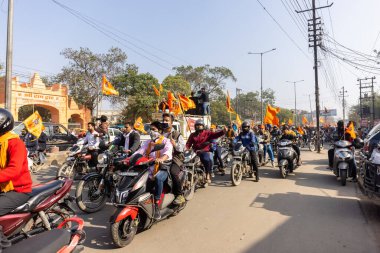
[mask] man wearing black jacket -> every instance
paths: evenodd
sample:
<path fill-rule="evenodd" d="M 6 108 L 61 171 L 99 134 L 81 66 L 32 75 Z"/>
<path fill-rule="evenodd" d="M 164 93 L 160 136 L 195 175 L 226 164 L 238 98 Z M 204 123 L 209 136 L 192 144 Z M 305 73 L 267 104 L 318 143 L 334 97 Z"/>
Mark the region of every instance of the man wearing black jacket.
<path fill-rule="evenodd" d="M 132 155 L 135 151 L 139 149 L 141 143 L 140 142 L 140 134 L 136 131 L 133 128 L 133 124 L 130 122 L 126 122 L 124 127 L 124 133 L 119 136 L 114 140 L 113 145 L 121 146 L 124 147 L 125 153 L 129 154 L 128 155 L 128 156 Z"/>

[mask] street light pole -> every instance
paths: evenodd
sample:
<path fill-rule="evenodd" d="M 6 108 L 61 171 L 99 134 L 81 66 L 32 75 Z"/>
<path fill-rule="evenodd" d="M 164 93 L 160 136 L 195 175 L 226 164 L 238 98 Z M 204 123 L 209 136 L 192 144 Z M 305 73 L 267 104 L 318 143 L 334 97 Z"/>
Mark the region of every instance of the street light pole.
<path fill-rule="evenodd" d="M 263 123 L 263 68 L 262 61 L 263 55 L 272 51 L 276 50 L 276 48 L 274 48 L 272 49 L 267 51 L 255 53 L 251 52 L 248 52 L 248 54 L 253 54 L 258 55 L 258 54 L 260 55 L 261 69 L 261 85 L 260 89 L 261 105 L 261 123 Z"/>
<path fill-rule="evenodd" d="M 12 70 L 13 48 L 13 0 L 8 0 L 8 14 L 7 35 L 7 41 L 6 62 L 6 68 L 5 89 L 5 109 L 11 111 L 12 103 L 11 104 L 12 86 Z"/>
<path fill-rule="evenodd" d="M 305 80 L 301 80 L 297 81 L 285 81 L 288 83 L 293 83 L 294 87 L 295 101 L 295 112 L 294 110 L 295 116 L 295 125 L 297 125 L 297 112 L 296 99 L 297 95 L 296 97 L 296 83 L 302 82 Z"/>

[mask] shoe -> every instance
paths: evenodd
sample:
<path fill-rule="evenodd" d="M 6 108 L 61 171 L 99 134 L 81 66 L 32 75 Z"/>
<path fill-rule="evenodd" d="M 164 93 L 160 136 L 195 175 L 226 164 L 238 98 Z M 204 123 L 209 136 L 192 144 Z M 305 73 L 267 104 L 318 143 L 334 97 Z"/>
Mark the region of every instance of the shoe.
<path fill-rule="evenodd" d="M 155 204 L 154 210 L 154 214 L 153 218 L 157 220 L 161 219 L 160 208 L 159 210 L 158 204 Z"/>
<path fill-rule="evenodd" d="M 180 205 L 184 203 L 185 203 L 186 200 L 185 199 L 183 195 L 181 194 L 182 195 L 178 195 L 173 202 L 175 205 Z"/>
<path fill-rule="evenodd" d="M 301 166 L 302 164 L 301 160 L 299 159 L 297 162 L 297 166 Z"/>
<path fill-rule="evenodd" d="M 214 172 L 212 172 L 211 175 L 212 178 L 216 177 L 215 176 Z"/>
<path fill-rule="evenodd" d="M 274 168 L 274 161 L 271 161 L 271 167 Z"/>

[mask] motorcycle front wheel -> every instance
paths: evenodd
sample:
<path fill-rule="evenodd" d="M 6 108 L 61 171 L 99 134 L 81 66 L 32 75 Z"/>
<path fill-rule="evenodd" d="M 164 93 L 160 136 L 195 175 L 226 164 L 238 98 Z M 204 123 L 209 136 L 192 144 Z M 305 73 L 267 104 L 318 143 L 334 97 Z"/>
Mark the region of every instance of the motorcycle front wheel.
<path fill-rule="evenodd" d="M 87 213 L 93 213 L 98 211 L 102 209 L 106 204 L 107 195 L 106 194 L 103 185 L 103 189 L 99 189 L 101 177 L 92 177 L 86 180 L 81 180 L 78 185 L 76 191 L 76 202 L 79 208 L 83 211 Z"/>
<path fill-rule="evenodd" d="M 344 186 L 346 185 L 347 175 L 347 170 L 340 170 L 340 173 L 341 185 Z"/>
<path fill-rule="evenodd" d="M 57 177 L 65 177 L 69 179 L 73 179 L 75 172 L 74 174 L 75 169 L 70 165 L 68 163 L 64 163 L 59 169 L 57 172 Z"/>
<path fill-rule="evenodd" d="M 241 163 L 234 163 L 231 169 L 231 180 L 233 185 L 236 186 L 240 184 L 242 179 L 242 167 Z"/>
<path fill-rule="evenodd" d="M 131 243 L 137 231 L 137 226 L 134 225 L 132 220 L 130 216 L 118 222 L 113 223 L 111 226 L 111 233 L 112 239 L 115 245 L 121 248 L 126 246 Z"/>
<path fill-rule="evenodd" d="M 279 167 L 281 176 L 285 179 L 288 173 L 288 166 L 290 165 L 284 165 Z"/>
<path fill-rule="evenodd" d="M 186 180 L 183 192 L 184 198 L 188 201 L 192 199 L 193 199 L 195 191 L 195 183 L 196 183 L 194 179 L 193 184 L 190 183 L 192 182 L 188 179 L 189 180 Z"/>
<path fill-rule="evenodd" d="M 313 152 L 316 150 L 316 146 L 315 146 L 314 142 L 310 142 L 309 145 L 309 150 Z"/>

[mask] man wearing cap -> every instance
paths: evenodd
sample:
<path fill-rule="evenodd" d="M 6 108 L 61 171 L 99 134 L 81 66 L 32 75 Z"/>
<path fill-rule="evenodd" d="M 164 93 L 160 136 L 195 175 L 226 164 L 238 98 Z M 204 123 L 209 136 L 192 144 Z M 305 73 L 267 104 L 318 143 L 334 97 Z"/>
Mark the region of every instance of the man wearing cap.
<path fill-rule="evenodd" d="M 213 166 L 213 156 L 211 151 L 210 153 L 210 144 L 211 140 L 216 139 L 222 136 L 226 133 L 226 128 L 223 129 L 223 131 L 212 132 L 208 130 L 205 130 L 205 125 L 202 119 L 195 121 L 195 132 L 191 133 L 188 140 L 186 144 L 186 149 L 192 148 L 196 152 L 205 168 L 207 181 L 209 183 L 211 183 L 211 173 Z"/>

